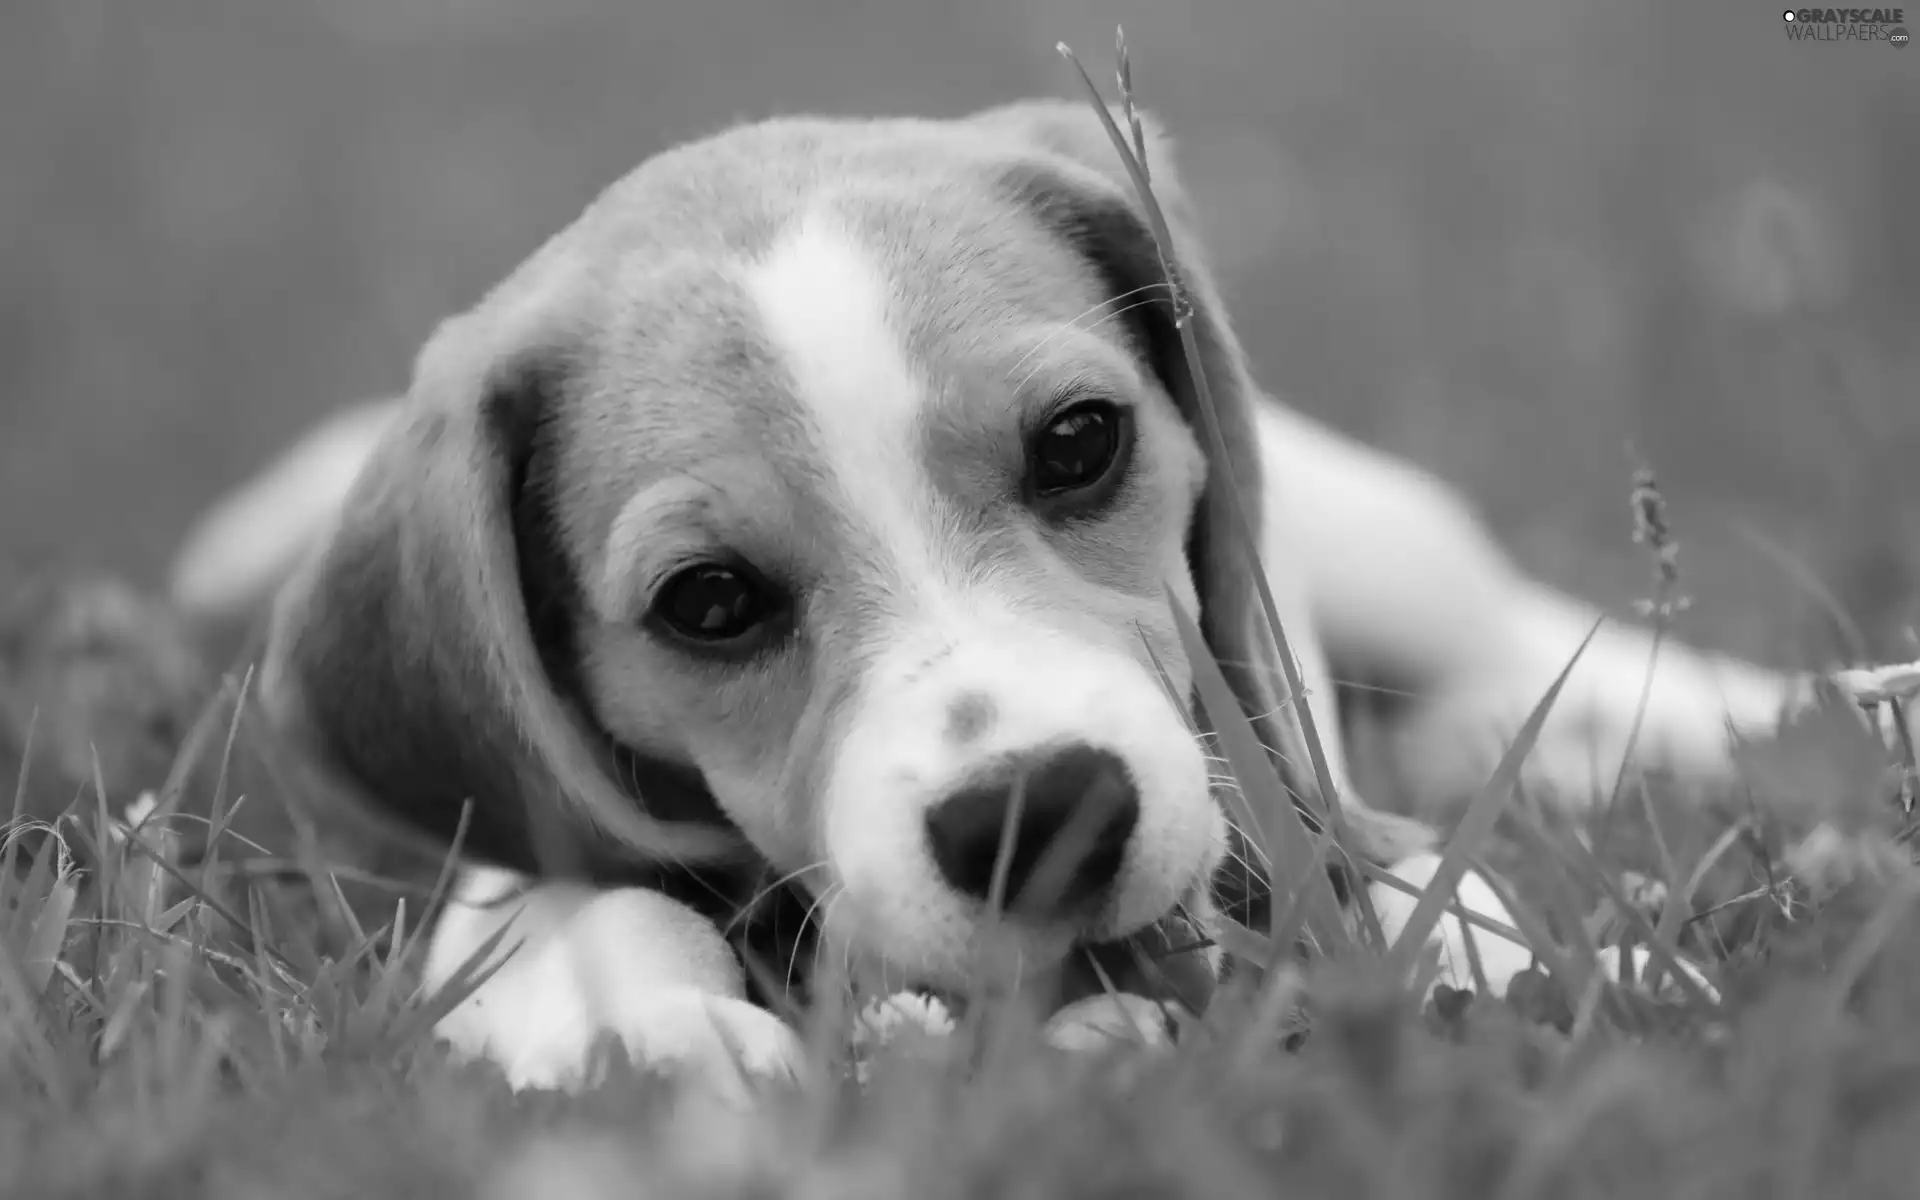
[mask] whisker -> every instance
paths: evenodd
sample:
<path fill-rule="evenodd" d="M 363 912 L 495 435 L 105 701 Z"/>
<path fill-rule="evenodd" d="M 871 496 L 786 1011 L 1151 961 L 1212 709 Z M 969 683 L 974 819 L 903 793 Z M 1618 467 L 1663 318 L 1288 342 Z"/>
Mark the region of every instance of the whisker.
<path fill-rule="evenodd" d="M 1116 319 L 1133 310 L 1155 303 L 1154 299 L 1148 298 L 1122 306 L 1102 315 L 1096 320 L 1085 326 L 1085 330 L 1093 330 L 1108 322 Z M 1039 364 L 1029 371 L 1015 386 L 1013 390 L 1017 392 L 1025 388 L 1039 371 L 1044 364 Z"/>
<path fill-rule="evenodd" d="M 1144 292 L 1168 287 L 1165 281 L 1155 281 L 1135 288 L 1096 303 L 1053 331 L 1025 353 L 1007 369 L 1006 378 L 1010 379 L 1030 358 L 1044 350 L 1058 338 L 1079 326 L 1080 322 L 1101 311 L 1109 305 L 1125 301 Z M 1089 328 L 1097 327 L 1097 323 Z"/>
<path fill-rule="evenodd" d="M 824 923 L 825 906 L 845 890 L 842 884 L 834 883 L 823 891 L 807 908 L 801 920 L 789 958 L 785 982 L 786 989 L 791 993 L 798 966 L 798 960 L 800 952 L 801 934 L 812 920 L 816 911 L 822 912 Z M 824 939 L 824 933 L 816 934 L 816 947 L 813 966 L 817 969 L 818 961 L 818 942 Z"/>
<path fill-rule="evenodd" d="M 1260 861 L 1256 863 L 1230 847 L 1228 854 L 1250 870 L 1264 870 L 1271 866 L 1263 848 L 1255 837 L 1229 814 L 1225 816 L 1225 822 L 1231 832 L 1237 835 L 1238 844 L 1249 848 Z"/>
<path fill-rule="evenodd" d="M 852 959 L 853 955 L 853 943 L 851 938 L 842 939 L 841 948 L 841 968 L 844 977 L 851 981 L 855 979 Z"/>
<path fill-rule="evenodd" d="M 844 895 L 844 886 L 836 885 L 829 888 L 824 892 L 814 908 L 809 908 L 809 916 L 817 909 L 820 915 L 816 924 L 817 931 L 812 953 L 812 968 L 817 974 L 820 969 L 823 955 L 828 948 L 829 939 L 827 933 L 834 905 Z"/>
<path fill-rule="evenodd" d="M 759 903 L 787 884 L 796 881 L 810 871 L 826 869 L 828 865 L 823 859 L 806 865 L 774 879 L 760 888 L 739 908 L 723 930 L 723 934 L 732 934 L 741 922 L 749 917 Z"/>
<path fill-rule="evenodd" d="M 1223 859 L 1222 866 L 1237 867 L 1249 874 L 1258 874 L 1264 869 L 1245 854 L 1229 848 Z"/>
<path fill-rule="evenodd" d="M 1406 699 L 1416 699 L 1419 694 L 1410 690 L 1362 680 L 1333 676 L 1327 682 L 1336 687 L 1364 693 Z M 1255 672 L 1272 681 L 1284 682 L 1284 671 L 1273 663 L 1217 656 L 1217 661 L 1224 665 Z"/>

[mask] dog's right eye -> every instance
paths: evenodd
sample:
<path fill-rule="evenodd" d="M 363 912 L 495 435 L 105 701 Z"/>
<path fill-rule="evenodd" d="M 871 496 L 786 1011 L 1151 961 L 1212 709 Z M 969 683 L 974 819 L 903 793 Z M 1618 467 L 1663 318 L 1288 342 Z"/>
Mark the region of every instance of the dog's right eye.
<path fill-rule="evenodd" d="M 668 579 L 656 595 L 648 616 L 676 636 L 718 649 L 747 638 L 778 614 L 782 604 L 770 588 L 752 572 L 740 567 L 710 563 L 687 568 Z"/>
<path fill-rule="evenodd" d="M 1058 412 L 1031 439 L 1026 486 L 1031 504 L 1056 519 L 1099 508 L 1113 496 L 1123 480 L 1134 434 L 1129 410 L 1106 400 L 1083 400 Z"/>

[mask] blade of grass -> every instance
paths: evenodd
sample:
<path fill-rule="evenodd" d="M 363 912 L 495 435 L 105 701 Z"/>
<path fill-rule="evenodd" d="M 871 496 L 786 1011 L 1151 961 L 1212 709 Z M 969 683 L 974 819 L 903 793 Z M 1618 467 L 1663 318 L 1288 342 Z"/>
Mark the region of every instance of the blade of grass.
<path fill-rule="evenodd" d="M 1449 905 L 1448 911 L 1457 918 L 1494 936 L 1499 937 L 1526 948 L 1532 949 L 1532 941 L 1521 929 L 1464 907 L 1456 897 Z M 1417 900 L 1425 890 L 1395 875 L 1390 868 L 1368 864 L 1365 873 L 1369 883 L 1381 885 L 1400 892 Z M 1491 877 L 1491 872 L 1480 870 L 1482 877 Z"/>
<path fill-rule="evenodd" d="M 1272 863 L 1264 845 L 1257 818 L 1236 779 L 1231 786 L 1223 789 L 1227 794 L 1225 806 L 1236 825 L 1248 852 L 1262 859 L 1258 866 L 1267 878 L 1267 885 L 1271 894 Z M 1229 952 L 1265 967 L 1271 966 L 1269 948 L 1264 946 L 1253 952 L 1260 937 L 1244 924 L 1223 913 L 1220 917 L 1224 927 L 1228 925 L 1236 932 L 1230 935 L 1234 944 L 1227 947 Z M 1182 696 L 1142 631 L 1142 643 L 1165 693 L 1193 737 L 1202 741 L 1202 733 L 1194 725 L 1188 710 L 1190 699 Z M 1300 933 L 1299 924 L 1304 911 L 1294 898 L 1289 900 L 1290 919 L 1276 932 L 1270 906 L 1268 925 L 1273 945 L 1291 946 Z M 1324 843 L 1315 845 L 1315 871 L 1324 868 L 1324 847 Z M 1245 864 L 1243 868 L 1251 874 L 1254 864 Z"/>
<path fill-rule="evenodd" d="M 1247 513 L 1248 493 L 1234 473 L 1192 322 L 1192 303 L 1183 278 L 1173 267 L 1175 247 L 1169 224 L 1152 188 L 1144 159 L 1136 155 L 1114 120 L 1101 93 L 1070 48 L 1063 42 L 1055 47 L 1079 75 L 1094 110 L 1127 171 L 1146 216 L 1175 313 L 1175 322 L 1212 460 L 1226 482 L 1227 511 L 1231 533 L 1249 564 L 1260 608 L 1273 642 L 1307 751 L 1325 812 L 1319 815 L 1338 837 L 1344 826 L 1341 801 L 1310 705 L 1304 702 L 1307 691 L 1278 612 L 1265 569 L 1259 564 L 1258 541 Z M 1356 890 L 1356 902 L 1368 937 L 1375 946 L 1385 945 L 1378 919 L 1364 888 Z M 1124 34 L 1119 38 L 1123 99 L 1135 127 L 1130 61 L 1124 56 Z"/>
<path fill-rule="evenodd" d="M 213 792 L 206 846 L 202 863 L 201 882 L 204 891 L 212 892 L 220 842 L 230 822 L 239 809 L 239 802 L 229 811 L 226 804 L 226 796 L 232 759 L 254 675 L 253 667 L 249 664 L 237 689 L 232 715 L 229 721 Z"/>
<path fill-rule="evenodd" d="M 1662 913 L 1658 928 L 1663 937 L 1676 942 L 1681 930 L 1692 920 L 1691 913 L 1694 900 L 1707 875 L 1723 856 L 1740 840 L 1745 828 L 1745 821 L 1738 821 L 1724 829 L 1697 862 L 1678 890 L 1674 892 Z"/>
<path fill-rule="evenodd" d="M 1541 864 L 1554 864 L 1554 868 L 1535 872 L 1536 881 L 1546 888 L 1545 905 L 1548 920 L 1566 943 L 1550 940 L 1533 942 L 1536 954 L 1546 958 L 1550 947 L 1558 959 L 1548 965 L 1572 996 L 1579 996 L 1597 969 L 1597 949 L 1586 932 L 1585 919 L 1589 905 L 1583 901 L 1580 885 L 1588 873 L 1576 862 L 1569 860 L 1561 843 L 1548 833 L 1538 814 L 1527 806 L 1510 809 L 1510 832 L 1522 851 Z M 1484 877 L 1500 896 L 1504 894 L 1495 876 Z M 1601 890 L 1589 881 L 1587 887 L 1595 894 Z M 1518 917 L 1518 913 L 1510 907 L 1509 912 Z"/>
<path fill-rule="evenodd" d="M 1661 876 L 1670 897 L 1676 895 L 1683 881 L 1681 871 L 1673 852 L 1644 775 L 1638 781 L 1637 790 L 1655 848 L 1661 871 Z M 1662 917 L 1666 913 L 1663 906 Z"/>
<path fill-rule="evenodd" d="M 368 960 L 377 964 L 372 985 L 365 994 L 362 1010 L 372 1015 L 374 1020 L 383 1020 L 393 1007 L 404 972 L 400 969 L 401 953 L 407 938 L 406 899 L 402 897 L 395 901 L 393 919 L 386 929 L 358 940 L 351 958 Z M 383 960 L 378 953 L 377 946 L 383 934 L 391 931 L 388 955 Z"/>
<path fill-rule="evenodd" d="M 220 714 L 236 689 L 236 682 L 228 676 L 196 715 L 171 764 L 157 796 L 151 817 L 168 818 L 177 810 L 194 770 L 220 726 Z"/>
<path fill-rule="evenodd" d="M 262 992 L 270 992 L 274 966 L 268 954 L 268 932 L 265 915 L 260 905 L 251 900 L 253 894 L 250 890 L 249 910 L 251 941 L 250 948 L 254 958 L 253 980 L 255 989 Z M 288 1032 L 284 1018 L 285 1010 L 268 1003 L 264 997 L 258 1007 L 265 1020 L 269 1040 L 277 1063 L 283 1072 L 290 1068 L 291 1056 L 287 1044 Z"/>
<path fill-rule="evenodd" d="M 348 935 L 354 944 L 367 943 L 370 939 L 340 884 L 339 879 L 331 870 L 324 875 L 328 893 L 338 910 L 342 921 L 346 924 Z"/>
<path fill-rule="evenodd" d="M 1323 872 L 1314 873 L 1307 831 L 1289 795 L 1209 650 L 1198 627 L 1169 588 L 1167 594 L 1178 632 L 1189 654 L 1201 703 L 1218 735 L 1221 749 L 1236 777 L 1248 818 L 1265 843 L 1260 849 L 1270 864 L 1270 888 L 1275 898 L 1300 890 L 1310 906 L 1305 927 L 1323 946 L 1347 948 L 1349 940 L 1330 878 Z M 1292 949 L 1270 943 L 1269 958 L 1276 962 Z"/>
<path fill-rule="evenodd" d="M 30 832 L 44 831 L 46 836 L 29 861 L 25 876 L 18 882 L 13 894 L 21 901 L 12 918 L 16 936 L 24 938 L 31 925 L 35 908 L 49 894 L 57 873 L 55 862 L 62 849 L 61 836 L 52 826 L 29 823 L 15 828 L 8 834 L 13 839 Z"/>
<path fill-rule="evenodd" d="M 403 953 L 410 955 L 415 951 L 439 917 L 458 866 L 459 858 L 469 832 L 474 803 L 469 799 L 463 801 L 460 814 L 453 837 L 442 860 L 434 883 L 429 893 L 419 921 Z"/>
<path fill-rule="evenodd" d="M 189 879 L 180 869 L 147 846 L 130 838 L 127 844 L 135 848 L 147 860 L 151 862 L 210 911 L 224 920 L 235 930 L 245 930 L 249 925 L 240 918 L 228 907 L 199 887 L 196 881 Z"/>
<path fill-rule="evenodd" d="M 1306 894 L 1295 888 L 1287 896 L 1285 905 L 1269 918 L 1269 937 L 1276 947 L 1291 947 L 1303 935 L 1308 908 Z M 1302 834 L 1310 843 L 1310 852 L 1307 860 L 1306 877 L 1310 879 L 1329 879 L 1329 858 L 1336 841 L 1331 834 L 1311 834 L 1302 821 L 1300 827 Z M 1364 886 L 1355 890 L 1364 893 Z"/>
<path fill-rule="evenodd" d="M 1655 623 L 1649 645 L 1648 658 L 1639 693 L 1622 751 L 1606 801 L 1597 818 L 1596 843 L 1603 841 L 1611 834 L 1614 820 L 1634 759 L 1657 672 L 1658 660 L 1668 637 L 1668 621 L 1664 617 Z"/>
<path fill-rule="evenodd" d="M 1598 620 L 1529 715 L 1486 786 L 1469 806 L 1443 851 L 1436 872 L 1387 956 L 1396 978 L 1404 978 L 1414 963 L 1414 957 L 1432 934 L 1486 836 L 1514 794 L 1521 766 L 1535 745 L 1548 714 L 1570 674 L 1598 630 Z"/>
<path fill-rule="evenodd" d="M 1896 880 L 1835 961 L 1831 980 L 1825 992 L 1825 1004 L 1835 1018 L 1843 1011 L 1850 996 L 1880 952 L 1907 920 L 1920 897 L 1920 887 L 1911 876 L 1901 876 Z"/>
<path fill-rule="evenodd" d="M 31 763 L 33 756 L 39 711 L 36 706 L 29 714 L 22 746 L 20 764 L 16 778 L 11 814 L 4 830 L 0 830 L 0 898 L 4 897 L 14 877 L 18 859 L 18 840 L 11 834 L 21 826 L 25 810 Z"/>
<path fill-rule="evenodd" d="M 144 1013 L 144 1003 L 151 989 L 151 978 L 135 981 L 123 990 L 113 1002 L 104 1022 L 98 1044 L 98 1057 L 103 1061 L 111 1059 L 118 1051 L 133 1028 L 135 1020 Z"/>
<path fill-rule="evenodd" d="M 1703 1012 L 1717 1011 L 1719 1004 L 1682 965 L 1682 955 L 1671 939 L 1661 937 L 1642 912 L 1629 901 L 1617 880 L 1597 862 L 1593 861 L 1588 872 L 1613 903 L 1621 920 L 1632 932 L 1634 939 L 1644 946 L 1662 972 L 1671 977 L 1692 1003 L 1700 1006 Z M 1621 954 L 1623 961 L 1629 957 L 1629 948 L 1622 945 Z M 1660 977 L 1657 973 L 1646 980 L 1650 985 Z"/>
<path fill-rule="evenodd" d="M 74 1089 L 53 1036 L 46 1025 L 44 1012 L 37 995 L 4 943 L 0 943 L 0 1051 L 23 1045 L 30 1063 L 38 1068 L 37 1079 L 57 1107 L 66 1108 L 71 1102 Z"/>
<path fill-rule="evenodd" d="M 1243 958 L 1267 970 L 1273 969 L 1280 960 L 1274 958 L 1270 941 L 1244 924 L 1225 914 L 1219 914 L 1214 919 L 1216 927 L 1212 931 L 1213 936 L 1226 951 L 1238 958 Z"/>
<path fill-rule="evenodd" d="M 1868 656 L 1867 642 L 1862 630 L 1835 593 L 1825 585 L 1805 560 L 1789 551 L 1783 544 L 1746 520 L 1736 518 L 1733 523 L 1736 534 L 1756 549 L 1786 575 L 1790 582 L 1812 600 L 1830 619 L 1842 643 L 1844 653 L 1854 662 L 1865 662 Z"/>
<path fill-rule="evenodd" d="M 71 876 L 59 876 L 53 879 L 34 916 L 25 944 L 22 968 L 26 983 L 36 997 L 44 995 L 67 939 L 79 893 Z"/>
<path fill-rule="evenodd" d="M 522 944 L 517 942 L 497 961 L 489 964 L 487 960 L 505 939 L 517 918 L 518 913 L 511 915 L 470 954 L 437 990 L 416 994 L 415 1003 L 397 1019 L 387 1031 L 383 1044 L 388 1053 L 398 1053 L 432 1030 L 441 1019 L 462 1003 L 507 963 Z"/>

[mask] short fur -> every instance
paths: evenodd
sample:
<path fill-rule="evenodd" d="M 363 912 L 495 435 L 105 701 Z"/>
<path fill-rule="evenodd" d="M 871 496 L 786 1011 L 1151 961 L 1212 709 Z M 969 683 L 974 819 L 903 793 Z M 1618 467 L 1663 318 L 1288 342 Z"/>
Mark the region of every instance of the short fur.
<path fill-rule="evenodd" d="M 1374 811 L 1352 792 L 1334 699 L 1334 676 L 1393 679 L 1414 694 L 1393 742 L 1438 797 L 1471 789 L 1592 623 L 1592 613 L 1515 573 L 1456 496 L 1414 469 L 1291 413 L 1260 393 L 1214 287 L 1164 136 L 1148 122 L 1147 153 L 1227 455 L 1213 460 L 1158 253 L 1118 156 L 1086 106 L 1034 101 L 951 121 L 780 120 L 741 127 L 650 159 L 427 345 L 392 424 L 368 423 L 369 454 L 331 530 L 278 594 L 263 689 L 273 717 L 370 801 L 443 844 L 471 805 L 468 854 L 509 871 L 473 870 L 435 941 L 428 974 L 439 981 L 515 911 L 528 945 L 441 1028 L 461 1049 L 499 1060 L 517 1083 L 577 1082 L 595 1033 L 611 1029 L 637 1053 L 715 1070 L 734 1040 L 757 1070 L 793 1062 L 792 1036 L 751 995 L 724 931 L 761 876 L 790 880 L 832 942 L 904 982 L 963 990 L 979 952 L 1009 945 L 1043 976 L 1073 948 L 1140 932 L 1183 905 L 1204 920 L 1227 832 L 1185 713 L 1159 687 L 1163 668 L 1185 696 L 1193 679 L 1164 590 L 1187 606 L 1297 797 L 1313 799 L 1296 705 L 1313 706 L 1355 849 L 1382 863 L 1430 873 L 1428 826 Z M 994 922 L 942 880 L 923 843 L 926 814 L 973 782 L 1063 744 L 1119 755 L 1140 798 L 1140 819 L 1106 903 L 1082 918 Z M 1785 676 L 1671 647 L 1660 660 L 1641 757 L 1710 778 L 1728 770 L 1727 728 L 1765 730 L 1805 689 Z M 1136 421 L 1136 461 L 1108 508 L 1060 522 L 1020 498 L 1024 437 L 1076 394 L 1122 400 Z M 650 599 L 674 570 L 718 553 L 742 558 L 796 597 L 785 631 L 738 657 L 690 654 L 648 624 Z M 1529 771 L 1565 798 L 1585 787 L 1591 752 L 1622 752 L 1648 658 L 1644 631 L 1608 629 L 1578 670 Z M 1239 488 L 1309 692 L 1282 704 L 1278 662 L 1225 507 Z M 245 597 L 195 583 L 202 608 L 243 606 Z M 186 561 L 177 579 L 218 578 Z"/>

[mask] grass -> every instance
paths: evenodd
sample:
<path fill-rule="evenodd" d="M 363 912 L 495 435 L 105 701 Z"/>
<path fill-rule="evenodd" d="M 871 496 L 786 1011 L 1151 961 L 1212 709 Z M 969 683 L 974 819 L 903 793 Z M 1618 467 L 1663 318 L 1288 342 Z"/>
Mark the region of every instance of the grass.
<path fill-rule="evenodd" d="M 411 985 L 416 944 L 398 915 L 378 929 L 329 926 L 301 893 L 332 886 L 325 875 L 300 885 L 228 875 L 217 855 L 181 858 L 160 820 L 126 831 L 97 803 L 48 830 L 24 827 L 8 844 L 14 867 L 0 878 L 0 1188 L 17 1196 L 645 1195 L 649 1196 L 1296 1195 L 1451 1196 L 1905 1194 L 1920 1165 L 1920 1041 L 1908 1017 L 1920 1003 L 1920 942 L 1911 923 L 1914 892 L 1900 878 L 1859 880 L 1816 905 L 1790 880 L 1765 884 L 1789 828 L 1765 807 L 1784 798 L 1757 786 L 1736 838 L 1721 838 L 1692 802 L 1661 804 L 1662 853 L 1611 846 L 1604 871 L 1561 831 L 1520 826 L 1500 841 L 1546 849 L 1509 867 L 1519 915 L 1551 930 L 1554 954 L 1585 966 L 1591 992 L 1524 978 L 1507 1004 L 1442 990 L 1423 1011 L 1376 950 L 1361 946 L 1238 976 L 1172 1053 L 1057 1054 L 1014 1022 L 983 1055 L 880 1052 L 865 1090 L 828 1075 L 746 1114 L 672 1104 L 675 1083 L 624 1069 L 583 1097 L 511 1096 L 489 1069 L 451 1064 L 427 1035 L 433 1005 Z M 1723 1003 L 1654 1002 L 1599 977 L 1591 947 L 1638 932 L 1605 886 L 1622 864 L 1666 856 L 1679 867 L 1668 899 L 1689 917 L 1673 942 L 1712 965 Z M 1803 780 L 1838 790 L 1867 749 L 1814 721 L 1765 752 L 1792 757 Z M 1852 820 L 1897 834 L 1878 791 L 1853 795 Z"/>
<path fill-rule="evenodd" d="M 293 871 L 261 872 L 233 817 L 272 796 L 225 801 L 227 766 L 246 735 L 244 682 L 211 708 L 183 754 L 217 761 L 206 817 L 188 815 L 181 791 L 203 773 L 177 768 L 151 817 L 131 826 L 103 786 L 52 824 L 11 823 L 0 869 L 0 1186 L 8 1196 L 1307 1196 L 1448 1197 L 1908 1195 L 1920 1173 L 1920 952 L 1904 812 L 1887 801 L 1897 768 L 1848 715 L 1825 709 L 1743 755 L 1745 782 L 1713 807 L 1624 775 L 1594 807 L 1605 819 L 1578 832 L 1546 816 L 1515 783 L 1551 691 L 1446 843 L 1442 869 L 1400 944 L 1332 916 L 1318 866 L 1343 854 L 1337 809 L 1303 822 L 1203 645 L 1196 645 L 1202 698 L 1234 778 L 1236 813 L 1277 876 L 1306 886 L 1277 897 L 1266 928 L 1227 927 L 1236 971 L 1174 1051 L 1066 1055 L 1048 1049 L 1012 1009 L 970 1022 L 946 1043 L 903 1043 L 876 1052 L 864 1087 L 829 1068 L 748 1113 L 680 1102 L 674 1081 L 622 1066 L 584 1096 L 512 1095 L 489 1069 L 452 1063 L 431 1039 L 431 1023 L 454 997 L 422 995 L 414 984 L 424 922 L 438 889 L 417 880 L 388 906 L 354 898 L 311 843 Z M 1421 1005 L 1424 931 L 1442 914 L 1449 882 L 1481 859 L 1510 879 L 1516 929 L 1550 970 L 1522 975 L 1504 1003 L 1445 988 Z M 1812 895 L 1784 864 L 1815 818 L 1869 850 L 1855 875 Z M 1633 988 L 1603 966 L 1603 948 L 1644 945 L 1659 970 L 1680 955 L 1708 963 L 1717 998 L 1676 973 L 1670 990 Z M 1622 881 L 1630 868 L 1665 892 L 1651 914 Z M 1274 619 L 1288 688 L 1300 687 Z M 828 1044 L 823 1066 L 845 1068 L 844 1047 Z M 1323 786 L 1327 769 L 1310 727 L 1305 732 Z M 1123 53 L 1123 113 L 1132 113 Z"/>

